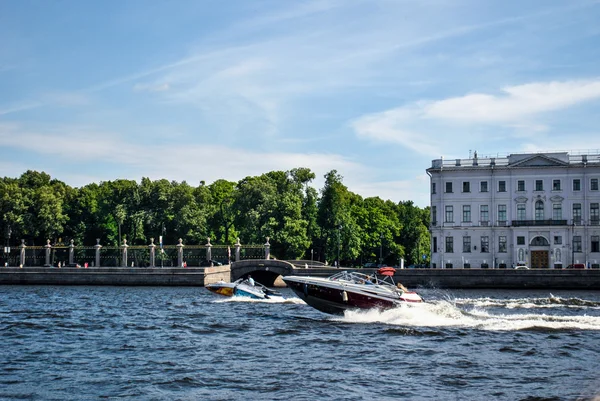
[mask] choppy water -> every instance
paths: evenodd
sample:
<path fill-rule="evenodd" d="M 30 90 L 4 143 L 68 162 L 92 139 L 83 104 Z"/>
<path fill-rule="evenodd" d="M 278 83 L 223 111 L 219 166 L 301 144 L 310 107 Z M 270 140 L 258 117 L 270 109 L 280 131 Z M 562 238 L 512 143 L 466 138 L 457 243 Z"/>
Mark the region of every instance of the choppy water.
<path fill-rule="evenodd" d="M 234 300 L 213 295 L 203 288 L 0 286 L 0 399 L 55 400 L 133 399 L 138 400 L 547 400 L 591 400 L 600 393 L 600 292 L 421 291 L 430 303 L 383 312 L 359 312 L 340 317 L 325 315 L 304 304 L 287 289 L 282 292 L 290 299 L 285 302 Z"/>

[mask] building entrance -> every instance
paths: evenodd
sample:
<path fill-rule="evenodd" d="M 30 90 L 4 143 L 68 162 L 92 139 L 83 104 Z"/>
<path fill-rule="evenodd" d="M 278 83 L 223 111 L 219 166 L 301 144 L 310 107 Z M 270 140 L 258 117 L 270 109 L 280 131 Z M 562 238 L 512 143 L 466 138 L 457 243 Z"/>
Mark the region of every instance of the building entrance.
<path fill-rule="evenodd" d="M 549 251 L 531 251 L 531 268 L 548 268 L 549 266 Z"/>

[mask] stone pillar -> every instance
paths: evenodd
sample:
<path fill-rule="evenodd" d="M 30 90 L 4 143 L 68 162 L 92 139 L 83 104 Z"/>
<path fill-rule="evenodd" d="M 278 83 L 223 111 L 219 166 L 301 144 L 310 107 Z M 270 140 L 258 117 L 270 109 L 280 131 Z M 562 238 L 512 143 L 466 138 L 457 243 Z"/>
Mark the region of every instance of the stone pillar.
<path fill-rule="evenodd" d="M 182 244 L 182 240 L 180 237 L 178 241 L 177 247 L 178 253 L 177 251 L 178 257 L 178 267 L 183 267 L 183 249 L 184 245 Z"/>
<path fill-rule="evenodd" d="M 266 243 L 264 244 L 265 248 L 265 259 L 267 259 L 267 261 L 270 257 L 270 248 L 269 237 L 266 237 Z"/>
<path fill-rule="evenodd" d="M 241 245 L 239 237 L 238 236 L 235 246 L 235 260 L 236 262 L 240 260 L 240 251 Z"/>
<path fill-rule="evenodd" d="M 21 240 L 20 251 L 20 265 L 21 267 L 25 265 L 25 248 L 26 250 L 25 240 L 23 239 Z"/>
<path fill-rule="evenodd" d="M 212 254 L 211 249 L 212 245 L 210 242 L 210 238 L 207 238 L 207 244 L 205 244 L 206 250 L 206 260 L 209 261 L 212 259 Z M 209 264 L 210 266 L 210 261 Z"/>
<path fill-rule="evenodd" d="M 127 240 L 125 239 L 123 239 L 122 252 L 122 267 L 127 267 L 127 247 L 128 249 Z"/>
<path fill-rule="evenodd" d="M 149 252 L 150 258 L 149 263 L 150 261 L 150 267 L 153 268 L 155 267 L 155 250 L 156 246 L 154 243 L 154 238 L 151 238 L 151 243 L 149 246 Z"/>
<path fill-rule="evenodd" d="M 73 239 L 70 240 L 69 253 L 69 263 L 70 265 L 74 264 L 74 248 L 75 248 Z"/>
<path fill-rule="evenodd" d="M 94 247 L 95 249 L 95 265 L 96 267 L 100 267 L 100 251 L 102 247 L 102 245 L 100 245 L 100 239 L 98 238 L 96 239 L 97 243 Z"/>
<path fill-rule="evenodd" d="M 51 251 L 52 247 L 50 243 L 50 241 L 48 238 L 47 243 L 44 247 L 45 247 L 45 266 L 49 266 L 51 265 L 50 261 Z"/>

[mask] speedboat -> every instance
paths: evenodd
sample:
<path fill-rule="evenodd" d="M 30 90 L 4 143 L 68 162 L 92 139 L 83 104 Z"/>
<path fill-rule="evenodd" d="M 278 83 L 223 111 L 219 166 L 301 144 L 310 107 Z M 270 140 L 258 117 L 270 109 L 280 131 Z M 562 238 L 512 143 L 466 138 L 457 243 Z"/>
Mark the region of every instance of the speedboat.
<path fill-rule="evenodd" d="M 294 276 L 283 277 L 284 282 L 304 301 L 309 305 L 323 312 L 333 314 L 343 314 L 346 309 L 388 309 L 409 303 L 420 303 L 424 300 L 415 292 L 407 290 L 401 283 L 396 284 L 393 280 L 395 269 L 391 267 L 381 267 L 375 274 L 369 275 L 353 271 L 343 271 L 328 277 Z"/>
<path fill-rule="evenodd" d="M 215 283 L 207 284 L 206 287 L 211 292 L 226 296 L 234 296 L 247 297 L 255 299 L 281 299 L 283 298 L 282 294 L 250 279 L 241 278 L 233 282 L 228 282 L 220 281 Z"/>

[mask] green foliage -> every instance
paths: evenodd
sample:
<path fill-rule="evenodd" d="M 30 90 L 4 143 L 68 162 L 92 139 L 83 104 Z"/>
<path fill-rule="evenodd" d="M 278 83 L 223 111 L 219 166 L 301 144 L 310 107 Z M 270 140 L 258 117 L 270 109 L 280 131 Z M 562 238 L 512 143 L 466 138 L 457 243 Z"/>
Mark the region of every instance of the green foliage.
<path fill-rule="evenodd" d="M 72 238 L 78 245 L 94 245 L 99 238 L 102 245 L 116 245 L 125 238 L 129 245 L 147 245 L 153 237 L 156 244 L 161 235 L 165 244 L 176 244 L 180 237 L 185 244 L 204 244 L 208 236 L 214 244 L 232 245 L 238 237 L 245 244 L 264 244 L 267 236 L 271 245 L 271 254 L 280 259 L 312 259 L 332 263 L 339 258 L 343 265 L 361 265 L 367 262 L 379 262 L 394 265 L 403 257 L 407 263 L 423 263 L 422 254 L 429 260 L 429 208 L 421 209 L 408 202 L 395 203 L 375 197 L 365 199 L 349 191 L 343 183 L 343 177 L 333 170 L 326 174 L 324 187 L 319 192 L 310 185 L 316 175 L 307 168 L 298 168 L 288 171 L 275 171 L 234 182 L 220 179 L 209 185 L 202 182 L 195 188 L 189 184 L 144 178 L 139 182 L 124 179 L 90 184 L 80 188 L 72 188 L 42 172 L 28 171 L 17 179 L 7 178 L 0 179 L 0 220 L 6 240 L 10 232 L 12 243 L 24 238 L 30 244 L 44 244 L 48 238 L 55 243 L 60 237 L 65 244 Z"/>

